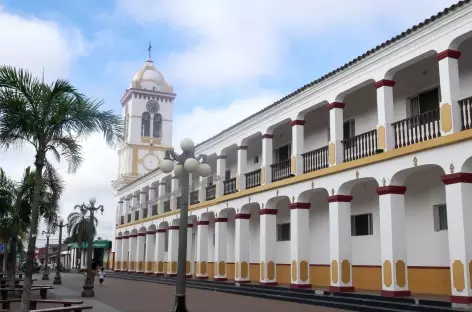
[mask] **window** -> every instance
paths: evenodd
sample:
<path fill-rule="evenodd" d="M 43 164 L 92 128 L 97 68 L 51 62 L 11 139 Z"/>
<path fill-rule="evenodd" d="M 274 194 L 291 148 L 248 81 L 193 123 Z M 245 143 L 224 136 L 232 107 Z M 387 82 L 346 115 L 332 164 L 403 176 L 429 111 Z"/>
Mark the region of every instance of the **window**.
<path fill-rule="evenodd" d="M 166 183 L 165 185 L 165 189 L 166 193 L 170 193 L 171 191 L 171 184 L 170 183 Z"/>
<path fill-rule="evenodd" d="M 275 162 L 277 163 L 286 160 L 290 158 L 291 150 L 290 145 L 284 145 L 286 146 L 279 147 L 279 148 L 275 150 Z"/>
<path fill-rule="evenodd" d="M 161 138 L 162 136 L 162 116 L 159 114 L 154 114 L 153 119 L 153 137 L 156 138 Z"/>
<path fill-rule="evenodd" d="M 433 207 L 434 221 L 434 228 L 436 232 L 441 231 L 448 230 L 447 217 L 447 208 L 445 204 L 440 204 L 442 205 L 434 205 Z"/>
<path fill-rule="evenodd" d="M 213 234 L 213 246 L 215 246 L 216 242 L 216 236 L 217 235 Z"/>
<path fill-rule="evenodd" d="M 277 241 L 290 241 L 290 223 L 285 223 L 287 224 L 278 224 L 277 227 Z"/>
<path fill-rule="evenodd" d="M 150 135 L 150 115 L 148 112 L 144 112 L 142 115 L 141 136 L 144 137 L 149 137 Z"/>
<path fill-rule="evenodd" d="M 226 169 L 225 172 L 225 179 L 226 181 L 231 179 L 231 173 L 230 169 Z"/>
<path fill-rule="evenodd" d="M 129 120 L 129 116 L 127 113 L 124 121 L 124 133 L 125 141 L 127 140 L 128 128 Z"/>
<path fill-rule="evenodd" d="M 438 108 L 439 107 L 440 97 L 439 90 L 440 89 L 437 88 L 421 93 L 411 98 L 410 99 L 410 117 L 418 115 Z"/>
<path fill-rule="evenodd" d="M 356 120 L 352 119 L 345 122 L 344 121 L 343 128 L 343 139 L 345 140 L 351 138 L 355 136 L 355 121 Z"/>
<path fill-rule="evenodd" d="M 254 156 L 253 160 L 254 164 L 258 163 L 259 161 L 259 157 L 258 156 Z"/>
<path fill-rule="evenodd" d="M 373 235 L 373 225 L 372 214 L 360 214 L 362 215 L 357 215 L 351 216 L 351 235 L 354 236 L 358 236 Z"/>
<path fill-rule="evenodd" d="M 168 252 L 169 234 L 168 236 L 169 231 L 167 230 L 165 233 L 165 247 L 164 245 L 165 249 L 165 252 Z"/>
<path fill-rule="evenodd" d="M 209 176 L 207 179 L 207 186 L 212 186 L 214 182 L 213 180 L 213 176 Z"/>

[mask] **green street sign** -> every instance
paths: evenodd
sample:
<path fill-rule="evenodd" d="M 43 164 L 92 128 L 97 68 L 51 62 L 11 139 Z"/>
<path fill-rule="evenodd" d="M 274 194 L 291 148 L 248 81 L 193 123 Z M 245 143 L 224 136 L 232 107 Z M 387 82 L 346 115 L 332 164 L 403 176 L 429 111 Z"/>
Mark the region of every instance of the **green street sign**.
<path fill-rule="evenodd" d="M 93 248 L 102 249 L 107 249 L 111 247 L 111 241 L 103 240 L 97 240 L 99 241 L 94 241 L 92 245 Z M 86 242 L 82 242 L 81 248 L 84 249 L 88 247 L 88 243 Z M 72 243 L 71 245 L 71 249 L 76 249 L 78 248 L 78 244 L 76 243 Z"/>

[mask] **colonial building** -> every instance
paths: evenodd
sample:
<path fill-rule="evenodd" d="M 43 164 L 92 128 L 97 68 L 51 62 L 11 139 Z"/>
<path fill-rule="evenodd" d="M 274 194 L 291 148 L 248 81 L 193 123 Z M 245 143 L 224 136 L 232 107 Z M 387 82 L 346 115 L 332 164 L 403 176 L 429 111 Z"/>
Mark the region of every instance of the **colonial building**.
<path fill-rule="evenodd" d="M 207 178 L 192 175 L 189 213 L 187 274 L 197 278 L 286 285 L 298 288 L 328 288 L 333 291 L 375 290 L 386 296 L 404 296 L 419 294 L 450 295 L 453 302 L 472 303 L 472 90 L 472 1 L 462 1 L 370 50 L 345 65 L 302 87 L 262 110 L 196 146 L 196 154 L 207 154 L 213 175 Z M 172 116 L 175 93 L 149 59 L 122 98 L 123 114 L 127 128 L 126 144 L 120 152 L 119 176 L 113 184 L 117 192 L 116 269 L 129 272 L 176 275 L 179 219 L 180 181 L 158 170 L 158 162 L 166 149 L 179 142 L 172 142 Z"/>

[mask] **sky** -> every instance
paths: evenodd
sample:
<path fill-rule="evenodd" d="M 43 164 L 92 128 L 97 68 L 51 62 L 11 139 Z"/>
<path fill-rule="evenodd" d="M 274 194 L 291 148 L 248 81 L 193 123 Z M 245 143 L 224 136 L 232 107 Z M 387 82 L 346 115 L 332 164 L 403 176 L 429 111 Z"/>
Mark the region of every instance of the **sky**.
<path fill-rule="evenodd" d="M 142 67 L 148 55 L 148 44 L 152 43 L 152 56 L 155 65 L 176 92 L 173 143 L 176 147 L 182 138 L 189 137 L 198 143 L 271 104 L 285 95 L 348 62 L 370 49 L 457 2 L 456 0 L 408 0 L 386 1 L 358 0 L 136 0 L 41 0 L 0 0 L 0 63 L 28 69 L 39 77 L 44 69 L 45 80 L 49 82 L 59 78 L 69 79 L 81 92 L 104 101 L 103 109 L 121 112 L 120 99 L 135 73 Z M 95 135 L 83 142 L 85 160 L 77 174 L 68 175 L 64 161 L 57 164 L 67 184 L 65 193 L 61 200 L 61 215 L 65 218 L 78 205 L 95 196 L 98 203 L 106 207 L 103 216 L 99 215 L 98 237 L 113 239 L 117 205 L 111 183 L 118 175 L 118 152 L 106 146 L 101 136 Z M 0 152 L 0 165 L 12 178 L 19 179 L 24 169 L 33 164 L 34 153 L 28 146 Z M 38 236 L 38 246 L 45 244 L 45 236 Z M 50 242 L 57 243 L 57 233 Z"/>

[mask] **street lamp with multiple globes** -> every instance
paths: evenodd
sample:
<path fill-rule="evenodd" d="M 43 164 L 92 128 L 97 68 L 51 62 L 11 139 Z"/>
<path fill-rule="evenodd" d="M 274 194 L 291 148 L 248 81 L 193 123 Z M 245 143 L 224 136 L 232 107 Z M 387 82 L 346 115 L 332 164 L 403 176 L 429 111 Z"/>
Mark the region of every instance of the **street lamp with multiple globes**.
<path fill-rule="evenodd" d="M 59 229 L 59 240 L 58 253 L 56 261 L 56 274 L 54 278 L 53 284 L 58 285 L 62 284 L 62 281 L 60 273 L 60 260 L 62 245 L 62 229 L 67 226 L 68 226 L 68 224 L 64 224 L 64 221 L 61 217 L 59 220 L 59 224 L 56 224 L 56 225 Z"/>
<path fill-rule="evenodd" d="M 87 274 L 83 288 L 82 297 L 94 297 L 94 292 L 93 288 L 94 288 L 92 277 L 92 264 L 93 240 L 94 212 L 100 210 L 102 215 L 103 215 L 104 208 L 102 204 L 101 206 L 95 207 L 96 200 L 93 196 L 89 200 L 90 205 L 86 206 L 84 202 L 82 205 L 76 205 L 74 209 L 79 209 L 84 217 L 88 210 L 90 213 L 88 235 L 87 248 Z"/>
<path fill-rule="evenodd" d="M 49 280 L 49 269 L 48 265 L 49 251 L 49 243 L 50 235 L 56 233 L 53 231 L 49 231 L 49 230 L 47 231 L 42 231 L 42 235 L 46 235 L 47 241 L 46 245 L 45 262 L 45 266 L 43 272 L 42 280 Z"/>
<path fill-rule="evenodd" d="M 194 156 L 195 150 L 193 141 L 186 138 L 181 141 L 182 154 L 176 154 L 173 150 L 167 151 L 165 157 L 160 163 L 160 168 L 163 173 L 169 173 L 174 171 L 174 176 L 180 179 L 182 197 L 180 209 L 179 243 L 178 254 L 178 264 L 175 303 L 172 312 L 187 312 L 185 292 L 186 274 L 187 242 L 188 209 L 189 193 L 189 173 L 198 174 L 203 177 L 208 177 L 211 173 L 211 168 L 207 162 L 207 155 Z M 174 166 L 174 161 L 177 162 Z"/>

